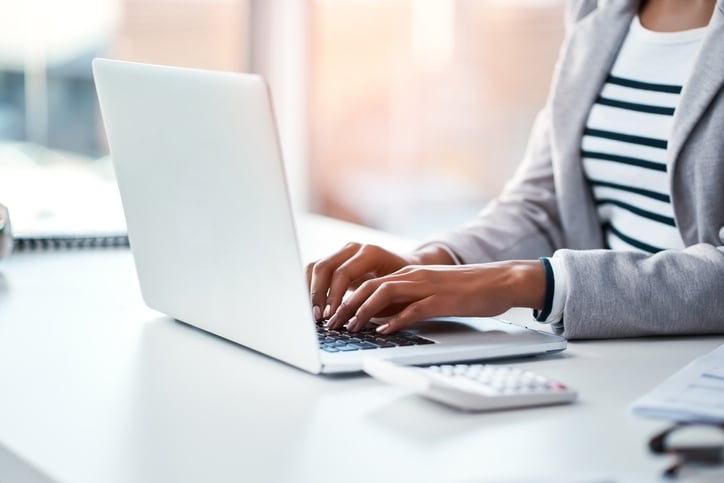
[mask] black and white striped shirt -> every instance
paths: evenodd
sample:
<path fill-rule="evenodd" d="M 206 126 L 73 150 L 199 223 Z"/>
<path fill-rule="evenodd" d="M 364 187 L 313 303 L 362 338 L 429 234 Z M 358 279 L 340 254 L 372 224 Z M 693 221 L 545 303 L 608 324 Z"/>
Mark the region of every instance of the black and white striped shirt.
<path fill-rule="evenodd" d="M 636 17 L 609 76 L 589 115 L 582 142 L 582 152 L 584 171 L 592 189 L 608 247 L 620 250 L 635 250 L 652 253 L 667 249 L 683 248 L 683 242 L 675 223 L 670 197 L 670 187 L 667 160 L 667 146 L 675 110 L 678 104 L 680 93 L 690 71 L 704 33 L 704 29 L 669 33 L 653 32 L 644 28 Z"/>
<path fill-rule="evenodd" d="M 589 114 L 582 141 L 582 154 L 584 173 L 591 187 L 608 248 L 653 254 L 662 250 L 685 248 L 675 222 L 670 196 L 669 167 L 667 161 L 667 146 L 673 120 L 682 88 L 688 77 L 707 27 L 678 32 L 655 32 L 642 27 L 639 18 L 635 17 L 607 80 Z M 546 322 L 556 322 L 562 317 L 567 289 L 567 278 L 564 265 L 555 257 L 550 259 L 555 281 L 552 309 Z"/>

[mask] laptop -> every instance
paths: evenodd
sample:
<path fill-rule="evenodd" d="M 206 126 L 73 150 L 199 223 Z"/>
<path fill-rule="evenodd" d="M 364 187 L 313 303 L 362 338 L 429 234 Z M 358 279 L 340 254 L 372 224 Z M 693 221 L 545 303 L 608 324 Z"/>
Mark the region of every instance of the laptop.
<path fill-rule="evenodd" d="M 265 81 L 258 75 L 218 72 L 97 59 L 93 60 L 93 72 L 142 296 L 148 306 L 176 319 L 312 373 L 340 373 L 361 371 L 364 359 L 381 357 L 403 364 L 423 364 L 527 356 L 561 351 L 567 346 L 564 337 L 529 329 L 492 318 L 447 318 L 424 321 L 390 339 L 377 340 L 373 330 L 361 334 L 331 333 L 313 319 L 305 272 L 298 245 L 270 94 Z"/>

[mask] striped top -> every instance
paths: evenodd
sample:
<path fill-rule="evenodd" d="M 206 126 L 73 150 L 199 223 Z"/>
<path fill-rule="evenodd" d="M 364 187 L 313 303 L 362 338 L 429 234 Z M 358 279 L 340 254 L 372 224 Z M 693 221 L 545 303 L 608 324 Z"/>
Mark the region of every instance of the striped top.
<path fill-rule="evenodd" d="M 683 86 L 689 75 L 707 28 L 667 33 L 646 30 L 635 16 L 607 80 L 589 114 L 582 141 L 582 156 L 584 173 L 591 187 L 608 248 L 653 254 L 666 249 L 680 249 L 684 246 L 674 218 L 671 202 L 667 147 L 674 116 Z M 549 316 L 538 321 L 550 323 L 559 322 L 563 316 L 568 289 L 568 279 L 566 268 L 559 257 L 552 256 L 548 268 L 553 273 L 554 285 Z"/>
<path fill-rule="evenodd" d="M 608 248 L 656 253 L 662 250 L 683 248 L 683 242 L 675 223 L 670 196 L 669 167 L 667 163 L 667 145 L 674 115 L 682 88 L 689 74 L 706 28 L 667 33 L 646 30 L 635 17 L 609 76 L 589 115 L 582 140 L 582 153 L 584 173 L 591 186 Z"/>

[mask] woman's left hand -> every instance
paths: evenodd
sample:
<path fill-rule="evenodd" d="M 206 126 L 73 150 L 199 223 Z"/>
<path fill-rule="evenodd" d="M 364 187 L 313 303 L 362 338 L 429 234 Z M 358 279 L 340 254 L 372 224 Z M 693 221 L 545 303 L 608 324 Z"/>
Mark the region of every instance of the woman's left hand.
<path fill-rule="evenodd" d="M 347 329 L 352 332 L 360 330 L 374 317 L 389 316 L 388 320 L 377 328 L 378 333 L 386 334 L 395 332 L 423 319 L 446 316 L 495 316 L 513 307 L 527 307 L 540 309 L 543 304 L 545 289 L 545 272 L 541 263 L 536 260 L 501 262 L 473 265 L 443 266 L 431 265 L 407 266 L 391 274 L 363 282 L 342 304 L 328 322 L 330 327 L 338 328 L 347 322 Z"/>

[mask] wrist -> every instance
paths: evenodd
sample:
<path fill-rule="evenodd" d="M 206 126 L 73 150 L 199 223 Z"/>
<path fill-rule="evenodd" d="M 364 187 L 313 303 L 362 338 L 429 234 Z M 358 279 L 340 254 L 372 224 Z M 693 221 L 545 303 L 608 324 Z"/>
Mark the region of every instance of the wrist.
<path fill-rule="evenodd" d="M 509 293 L 513 296 L 512 307 L 524 307 L 539 310 L 543 309 L 546 293 L 546 276 L 545 269 L 541 262 L 536 260 L 507 261 L 510 273 L 509 281 L 510 279 Z"/>

